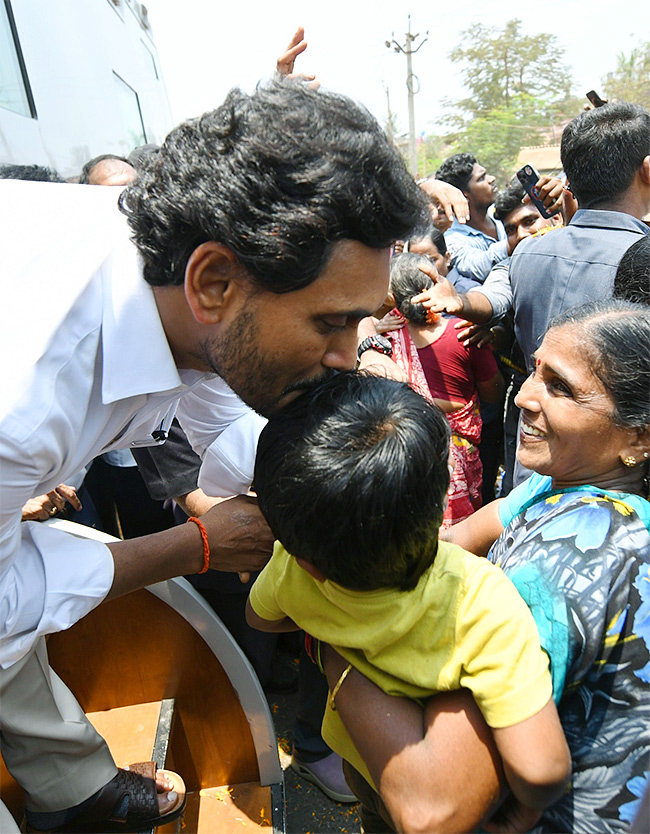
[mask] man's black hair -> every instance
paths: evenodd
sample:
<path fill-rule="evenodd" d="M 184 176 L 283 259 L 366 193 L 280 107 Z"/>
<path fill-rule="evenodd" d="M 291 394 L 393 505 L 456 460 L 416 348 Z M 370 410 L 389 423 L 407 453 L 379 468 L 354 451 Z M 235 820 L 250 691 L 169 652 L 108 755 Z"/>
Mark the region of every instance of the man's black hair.
<path fill-rule="evenodd" d="M 496 194 L 494 205 L 494 217 L 504 223 L 506 216 L 516 209 L 520 208 L 526 195 L 526 193 L 522 185 L 518 180 L 514 179 Z"/>
<path fill-rule="evenodd" d="M 220 108 L 175 128 L 137 180 L 122 193 L 120 202 L 134 233 L 133 237 L 144 261 L 144 278 L 152 285 L 182 285 L 189 256 L 202 242 L 215 241 L 228 246 L 251 277 L 262 288 L 279 294 L 305 287 L 319 276 L 328 260 L 334 243 L 348 238 L 375 249 L 387 247 L 397 238 L 404 237 L 426 216 L 426 198 L 409 175 L 400 156 L 374 118 L 365 109 L 340 94 L 310 89 L 300 81 L 273 80 L 250 95 L 233 88 Z"/>
<path fill-rule="evenodd" d="M 447 182 L 463 191 L 467 191 L 468 189 L 474 166 L 477 162 L 476 158 L 472 155 L 467 153 L 458 153 L 444 160 L 434 177 L 439 180 Z"/>
<path fill-rule="evenodd" d="M 571 189 L 581 208 L 592 208 L 616 199 L 629 188 L 644 158 L 650 154 L 650 114 L 642 106 L 625 102 L 616 102 L 584 112 L 573 119 L 564 129 L 561 142 L 561 159 Z"/>
<path fill-rule="evenodd" d="M 55 170 L 48 167 L 36 165 L 20 165 L 9 164 L 0 166 L 0 179 L 10 179 L 45 182 L 64 183 L 65 181 Z"/>
<path fill-rule="evenodd" d="M 363 373 L 345 371 L 306 393 L 271 417 L 259 439 L 254 481 L 261 509 L 275 536 L 293 556 L 304 558 L 331 580 L 346 588 L 362 591 L 390 588 L 411 590 L 435 558 L 448 484 L 449 424 L 440 410 L 404 383 Z"/>
<path fill-rule="evenodd" d="M 395 300 L 395 306 L 404 317 L 410 322 L 417 325 L 425 325 L 427 321 L 427 311 L 422 304 L 413 304 L 411 298 L 432 286 L 432 279 L 420 270 L 418 266 L 432 267 L 429 259 L 423 255 L 409 252 L 400 254 L 391 260 L 390 273 L 390 289 Z"/>
<path fill-rule="evenodd" d="M 130 165 L 129 161 L 124 157 L 108 153 L 99 155 L 93 158 L 84 164 L 80 174 L 79 181 L 80 184 L 90 184 L 90 178 L 92 170 L 97 164 L 107 160 L 116 160 L 124 163 Z"/>
<path fill-rule="evenodd" d="M 127 161 L 133 167 L 140 173 L 141 169 L 145 167 L 152 157 L 156 155 L 160 149 L 159 145 L 151 143 L 147 143 L 133 149 L 129 155 Z"/>

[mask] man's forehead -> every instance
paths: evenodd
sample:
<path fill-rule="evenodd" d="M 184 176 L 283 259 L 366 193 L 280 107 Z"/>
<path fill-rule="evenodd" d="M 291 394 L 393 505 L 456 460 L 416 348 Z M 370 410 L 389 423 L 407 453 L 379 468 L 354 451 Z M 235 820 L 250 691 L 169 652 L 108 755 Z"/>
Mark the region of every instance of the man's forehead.
<path fill-rule="evenodd" d="M 286 293 L 282 296 L 290 304 L 307 305 L 315 316 L 326 316 L 343 315 L 352 318 L 362 318 L 375 311 L 381 304 L 386 294 L 389 277 L 390 248 L 380 249 L 370 248 L 357 241 L 344 240 L 336 242 L 332 248 L 332 254 L 320 274 L 309 284 L 297 290 Z"/>

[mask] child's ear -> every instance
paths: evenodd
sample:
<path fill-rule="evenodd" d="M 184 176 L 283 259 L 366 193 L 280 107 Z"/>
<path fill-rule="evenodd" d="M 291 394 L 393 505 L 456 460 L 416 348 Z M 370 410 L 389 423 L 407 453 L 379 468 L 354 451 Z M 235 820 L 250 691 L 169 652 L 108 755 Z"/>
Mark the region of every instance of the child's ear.
<path fill-rule="evenodd" d="M 296 560 L 299 566 L 319 582 L 323 582 L 326 581 L 326 577 L 322 573 L 321 571 L 308 561 L 300 557 L 296 557 Z"/>

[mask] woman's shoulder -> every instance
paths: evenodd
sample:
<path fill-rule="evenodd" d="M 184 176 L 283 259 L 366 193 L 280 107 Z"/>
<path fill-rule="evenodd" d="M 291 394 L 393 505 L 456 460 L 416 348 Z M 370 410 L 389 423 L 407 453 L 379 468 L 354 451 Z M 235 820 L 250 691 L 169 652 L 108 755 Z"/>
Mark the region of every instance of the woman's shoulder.
<path fill-rule="evenodd" d="M 644 500 L 618 493 L 606 493 L 593 487 L 563 491 L 543 491 L 522 506 L 509 522 L 489 554 L 489 559 L 507 570 L 531 570 L 537 564 L 545 575 L 589 577 L 590 582 L 612 584 L 621 573 L 631 576 L 638 570 L 646 570 L 650 562 L 650 533 L 644 511 Z"/>
<path fill-rule="evenodd" d="M 514 489 L 501 503 L 499 509 L 500 518 L 505 529 L 519 516 L 523 514 L 526 520 L 538 520 L 545 516 L 549 524 L 560 515 L 564 517 L 587 510 L 591 517 L 608 515 L 615 522 L 624 523 L 634 515 L 646 529 L 650 531 L 650 503 L 639 495 L 604 490 L 590 485 L 565 490 L 553 489 L 551 478 L 534 472 L 529 479 Z"/>
<path fill-rule="evenodd" d="M 515 517 L 533 500 L 551 491 L 552 487 L 550 476 L 546 476 L 533 472 L 528 479 L 513 489 L 508 495 L 504 497 L 499 506 L 499 515 L 504 528 L 508 526 Z"/>

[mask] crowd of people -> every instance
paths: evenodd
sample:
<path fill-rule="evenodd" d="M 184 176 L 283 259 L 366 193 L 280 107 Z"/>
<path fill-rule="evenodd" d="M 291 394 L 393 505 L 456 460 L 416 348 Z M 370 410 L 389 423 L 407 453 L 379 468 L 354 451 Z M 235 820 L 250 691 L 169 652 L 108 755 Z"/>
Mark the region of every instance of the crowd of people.
<path fill-rule="evenodd" d="M 231 629 L 264 685 L 274 686 L 272 660 L 279 632 L 304 630 L 308 636 L 299 669 L 300 707 L 294 730 L 293 768 L 338 802 L 359 802 L 364 831 L 644 832 L 649 828 L 650 688 L 650 113 L 624 101 L 584 111 L 566 126 L 562 139 L 563 177 L 542 176 L 536 184 L 537 207 L 516 178 L 502 188 L 471 153 L 452 154 L 431 177 L 416 183 L 375 119 L 354 102 L 291 73 L 305 42 L 300 29 L 278 63 L 278 76 L 249 95 L 234 89 L 221 107 L 174 129 L 161 147 L 143 146 L 126 158 L 104 153 L 86 163 L 73 184 L 39 165 L 0 168 L 4 240 L 0 254 L 7 290 L 3 336 L 12 353 L 2 372 L 0 543 L 2 756 L 25 794 L 27 824 L 32 831 L 94 831 L 111 821 L 124 831 L 170 822 L 184 812 L 183 779 L 164 770 L 151 777 L 117 768 L 106 745 L 48 664 L 45 635 L 68 628 L 106 599 L 185 574 Z M 61 514 L 116 535 L 114 544 L 73 538 L 40 522 Z"/>

